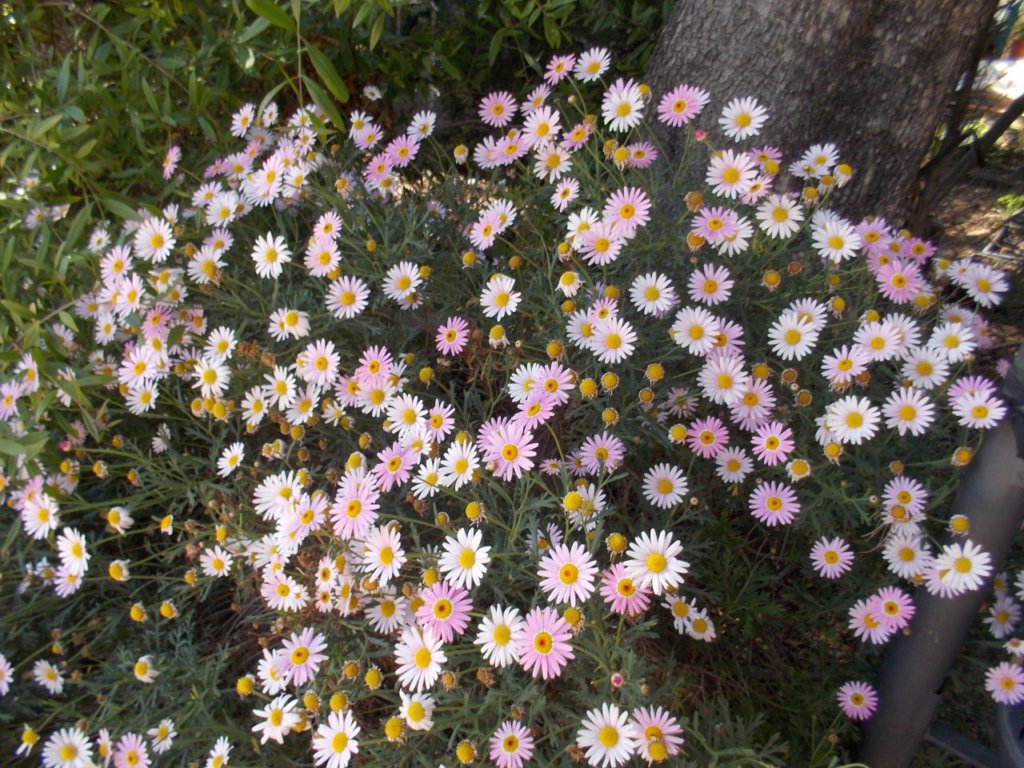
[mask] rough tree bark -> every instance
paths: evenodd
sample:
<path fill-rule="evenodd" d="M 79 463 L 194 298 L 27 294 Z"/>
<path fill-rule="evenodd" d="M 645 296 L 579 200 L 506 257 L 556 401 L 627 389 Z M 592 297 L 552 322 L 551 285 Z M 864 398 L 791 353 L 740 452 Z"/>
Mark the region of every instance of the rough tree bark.
<path fill-rule="evenodd" d="M 900 224 L 913 202 L 918 170 L 983 27 L 987 27 L 998 0 L 677 0 L 655 50 L 647 79 L 656 98 L 682 81 L 707 88 L 713 99 L 701 119 L 717 146 L 726 144 L 716 122 L 723 106 L 734 97 L 755 96 L 771 113 L 760 139 L 783 148 L 787 162 L 814 143 L 834 141 L 855 171 L 854 179 L 836 200 L 836 207 L 853 216 L 876 214 Z M 663 136 L 672 152 L 674 136 Z"/>

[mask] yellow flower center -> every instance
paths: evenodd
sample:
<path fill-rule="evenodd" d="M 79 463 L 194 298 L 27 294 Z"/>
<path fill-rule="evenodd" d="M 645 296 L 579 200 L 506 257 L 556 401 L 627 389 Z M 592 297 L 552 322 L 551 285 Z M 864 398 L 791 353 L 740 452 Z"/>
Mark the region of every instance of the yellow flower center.
<path fill-rule="evenodd" d="M 619 735 L 617 729 L 611 726 L 606 726 L 601 728 L 598 734 L 598 740 L 601 745 L 608 749 L 615 747 L 619 740 Z"/>

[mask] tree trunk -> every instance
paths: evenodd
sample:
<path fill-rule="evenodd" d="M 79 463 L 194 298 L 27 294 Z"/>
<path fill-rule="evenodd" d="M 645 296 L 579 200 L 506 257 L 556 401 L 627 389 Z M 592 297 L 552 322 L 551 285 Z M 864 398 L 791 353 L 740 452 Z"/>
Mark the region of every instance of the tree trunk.
<path fill-rule="evenodd" d="M 839 147 L 842 160 L 854 166 L 854 180 L 835 197 L 835 207 L 853 217 L 880 214 L 896 225 L 902 222 L 913 201 L 919 169 L 983 27 L 987 27 L 998 0 L 677 0 L 653 56 L 648 78 L 655 99 L 682 81 L 708 89 L 712 100 L 699 120 L 715 146 L 729 146 L 717 123 L 723 106 L 734 97 L 755 96 L 771 115 L 756 141 L 782 147 L 785 167 L 813 143 L 833 142 Z M 679 132 L 662 136 L 670 154 L 678 148 Z"/>

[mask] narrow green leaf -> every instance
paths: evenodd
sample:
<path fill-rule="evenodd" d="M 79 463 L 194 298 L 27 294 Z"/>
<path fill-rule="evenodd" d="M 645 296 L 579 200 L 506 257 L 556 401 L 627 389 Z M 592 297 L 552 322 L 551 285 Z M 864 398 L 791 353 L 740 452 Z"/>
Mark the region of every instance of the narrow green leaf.
<path fill-rule="evenodd" d="M 310 44 L 305 47 L 309 58 L 320 78 L 329 90 L 339 102 L 346 103 L 349 98 L 349 92 L 343 80 L 332 63 L 324 53 L 314 45 Z"/>
<path fill-rule="evenodd" d="M 495 33 L 490 42 L 488 54 L 488 64 L 493 65 L 497 59 L 505 32 L 505 29 L 498 29 Z"/>
<path fill-rule="evenodd" d="M 372 51 L 375 48 L 382 35 L 387 16 L 383 15 L 379 15 L 375 21 L 371 31 L 369 42 L 369 46 Z"/>
<path fill-rule="evenodd" d="M 78 334 L 78 329 L 77 324 L 73 316 L 65 310 L 58 311 L 58 314 L 60 321 L 74 332 Z"/>
<path fill-rule="evenodd" d="M 63 103 L 66 98 L 68 89 L 70 82 L 70 71 L 71 59 L 70 55 L 64 58 L 59 71 L 56 83 L 57 97 L 58 103 Z"/>
<path fill-rule="evenodd" d="M 0 305 L 7 309 L 16 322 L 20 319 L 27 319 L 31 317 L 31 313 L 27 307 L 21 304 L 8 299 L 0 299 Z"/>
<path fill-rule="evenodd" d="M 333 5 L 336 17 L 339 17 L 340 15 L 348 10 L 351 4 L 351 0 L 333 0 Z"/>
<path fill-rule="evenodd" d="M 91 205 L 85 205 L 76 214 L 69 228 L 68 233 L 61 245 L 58 254 L 67 249 L 73 248 L 91 219 Z"/>
<path fill-rule="evenodd" d="M 270 103 L 283 88 L 288 84 L 287 81 L 283 81 L 267 92 L 267 93 L 259 105 L 257 111 L 257 115 L 262 115 Z"/>
<path fill-rule="evenodd" d="M 46 133 L 59 124 L 64 117 L 64 114 L 55 114 L 35 124 L 29 132 L 30 138 L 37 141 L 43 137 Z"/>
<path fill-rule="evenodd" d="M 138 216 L 134 209 L 122 202 L 110 196 L 101 199 L 101 205 L 109 212 L 120 218 L 133 221 L 138 219 Z"/>
<path fill-rule="evenodd" d="M 446 56 L 441 58 L 441 63 L 442 67 L 448 75 L 457 81 L 462 79 L 462 74 L 452 60 Z"/>
<path fill-rule="evenodd" d="M 356 13 L 352 23 L 352 28 L 357 28 L 365 21 L 369 18 L 374 6 L 369 2 L 365 0 L 361 3 L 359 8 Z"/>
<path fill-rule="evenodd" d="M 83 159 L 89 155 L 98 143 L 98 139 L 91 139 L 82 144 L 75 152 L 75 157 L 78 159 Z"/>
<path fill-rule="evenodd" d="M 259 35 L 267 29 L 270 25 L 266 18 L 260 17 L 253 21 L 235 40 L 236 43 L 243 45 Z"/>
<path fill-rule="evenodd" d="M 141 78 L 141 82 L 142 90 L 146 100 L 155 116 L 161 116 L 161 111 L 158 103 L 155 94 L 145 78 Z"/>
<path fill-rule="evenodd" d="M 341 116 L 329 95 L 313 80 L 304 75 L 302 80 L 312 96 L 314 103 L 324 111 L 330 119 L 335 130 L 340 131 L 343 125 L 343 120 Z"/>
<path fill-rule="evenodd" d="M 217 134 L 215 129 L 208 119 L 204 115 L 199 115 L 197 119 L 205 137 L 213 144 L 217 144 L 218 140 Z"/>
<path fill-rule="evenodd" d="M 543 20 L 544 31 L 546 40 L 549 45 L 554 48 L 559 46 L 561 42 L 561 33 L 556 22 L 549 15 L 544 15 Z"/>
<path fill-rule="evenodd" d="M 275 26 L 290 32 L 294 31 L 295 27 L 294 21 L 284 10 L 279 7 L 271 0 L 245 0 L 246 4 L 250 10 L 262 17 Z"/>
<path fill-rule="evenodd" d="M 86 122 L 86 117 L 84 111 L 79 107 L 75 105 L 65 105 L 60 111 L 77 123 L 82 124 Z"/>
<path fill-rule="evenodd" d="M 44 431 L 30 433 L 22 436 L 16 440 L 8 439 L 0 439 L 0 453 L 16 456 L 22 455 L 27 458 L 31 458 L 38 454 L 46 444 L 48 439 L 48 433 Z"/>

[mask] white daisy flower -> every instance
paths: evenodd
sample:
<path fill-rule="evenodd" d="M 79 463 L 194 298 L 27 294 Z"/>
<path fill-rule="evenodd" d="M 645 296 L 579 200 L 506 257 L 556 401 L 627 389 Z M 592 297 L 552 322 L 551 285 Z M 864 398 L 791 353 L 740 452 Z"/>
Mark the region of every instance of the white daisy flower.
<path fill-rule="evenodd" d="M 724 109 L 719 123 L 727 137 L 736 141 L 740 141 L 758 134 L 769 116 L 767 110 L 751 97 L 732 99 Z"/>
<path fill-rule="evenodd" d="M 633 725 L 630 721 L 628 712 L 620 710 L 615 704 L 604 703 L 599 709 L 588 710 L 577 734 L 577 746 L 584 749 L 589 766 L 605 768 L 615 768 L 627 762 L 638 749 L 639 741 Z"/>
<path fill-rule="evenodd" d="M 771 349 L 784 360 L 800 360 L 807 356 L 813 349 L 818 339 L 819 332 L 815 328 L 812 321 L 793 310 L 788 310 L 770 327 L 768 336 Z"/>
<path fill-rule="evenodd" d="M 284 265 L 291 261 L 291 253 L 283 237 L 268 232 L 266 235 L 258 237 L 250 254 L 255 266 L 258 277 L 277 279 L 282 274 Z"/>
<path fill-rule="evenodd" d="M 481 582 L 490 562 L 490 546 L 482 546 L 482 531 L 475 529 L 460 529 L 455 537 L 447 536 L 438 566 L 449 582 L 469 590 Z"/>
<path fill-rule="evenodd" d="M 447 660 L 442 641 L 436 636 L 431 628 L 407 627 L 395 647 L 395 657 L 399 681 L 403 689 L 414 692 L 429 690 L 434 684 L 441 673 L 441 667 Z"/>
<path fill-rule="evenodd" d="M 243 443 L 236 442 L 224 449 L 217 463 L 218 475 L 225 478 L 241 465 L 245 452 Z"/>
<path fill-rule="evenodd" d="M 853 225 L 838 216 L 827 213 L 816 218 L 811 231 L 813 245 L 822 258 L 838 263 L 853 257 L 861 246 L 862 242 Z"/>
<path fill-rule="evenodd" d="M 992 572 L 991 556 L 979 546 L 966 539 L 963 544 L 955 543 L 946 545 L 935 558 L 935 568 L 941 581 L 957 591 L 972 591 L 978 589 Z"/>
<path fill-rule="evenodd" d="M 825 425 L 835 436 L 840 443 L 860 444 L 864 441 L 872 438 L 876 433 L 881 416 L 879 411 L 868 399 L 849 396 L 829 405 L 826 414 Z"/>
<path fill-rule="evenodd" d="M 503 275 L 494 275 L 481 292 L 480 301 L 485 316 L 495 318 L 499 321 L 505 317 L 515 312 L 521 299 L 521 294 L 515 290 L 515 281 L 510 277 Z"/>
<path fill-rule="evenodd" d="M 524 622 L 517 609 L 494 605 L 490 607 L 487 615 L 481 620 L 474 643 L 478 646 L 486 662 L 500 668 L 509 666 L 519 660 L 519 642 L 523 633 Z"/>
<path fill-rule="evenodd" d="M 675 291 L 669 279 L 665 276 L 656 272 L 636 276 L 630 288 L 630 297 L 637 309 L 648 315 L 658 315 L 669 310 L 676 301 Z"/>
<path fill-rule="evenodd" d="M 656 595 L 660 595 L 667 589 L 674 589 L 680 586 L 690 564 L 678 557 L 684 549 L 667 531 L 653 530 L 640 534 L 627 551 L 625 564 L 628 574 L 640 589 L 649 589 Z"/>
<path fill-rule="evenodd" d="M 644 476 L 643 487 L 644 495 L 648 502 L 657 507 L 667 509 L 679 504 L 685 496 L 688 490 L 688 483 L 682 470 L 667 463 L 659 463 L 647 471 Z"/>

